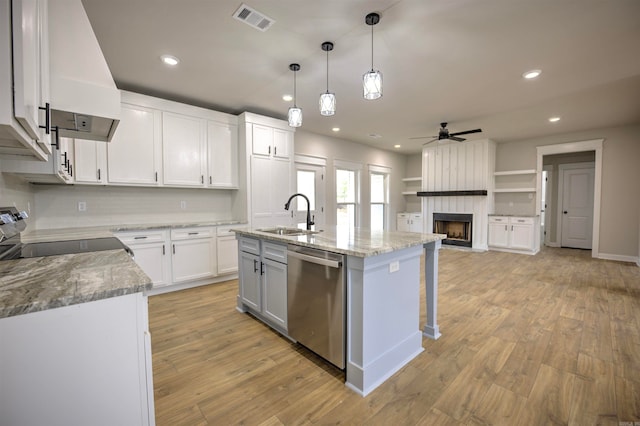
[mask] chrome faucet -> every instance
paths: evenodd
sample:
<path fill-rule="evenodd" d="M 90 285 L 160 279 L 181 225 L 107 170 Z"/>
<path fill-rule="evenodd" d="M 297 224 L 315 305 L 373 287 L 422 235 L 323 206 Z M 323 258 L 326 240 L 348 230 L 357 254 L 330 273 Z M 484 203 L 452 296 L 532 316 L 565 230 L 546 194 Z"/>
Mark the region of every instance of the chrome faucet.
<path fill-rule="evenodd" d="M 291 196 L 288 200 L 285 205 L 285 210 L 289 210 L 291 201 L 294 197 L 299 196 L 303 197 L 307 202 L 307 209 L 306 224 L 306 228 L 307 230 L 311 230 L 311 226 L 315 224 L 314 223 L 311 219 L 310 210 L 310 202 L 308 198 L 308 197 L 301 193 L 296 193 Z"/>

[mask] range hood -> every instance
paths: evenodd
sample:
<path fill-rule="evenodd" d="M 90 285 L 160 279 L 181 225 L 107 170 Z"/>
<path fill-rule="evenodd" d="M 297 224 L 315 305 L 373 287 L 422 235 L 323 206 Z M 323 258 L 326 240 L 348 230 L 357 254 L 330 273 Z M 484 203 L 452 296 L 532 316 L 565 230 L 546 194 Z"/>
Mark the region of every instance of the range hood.
<path fill-rule="evenodd" d="M 120 93 L 116 86 L 83 6 L 80 0 L 57 0 L 48 2 L 48 27 L 49 37 L 51 125 L 59 127 L 58 136 L 109 142 L 111 140 L 120 120 Z"/>

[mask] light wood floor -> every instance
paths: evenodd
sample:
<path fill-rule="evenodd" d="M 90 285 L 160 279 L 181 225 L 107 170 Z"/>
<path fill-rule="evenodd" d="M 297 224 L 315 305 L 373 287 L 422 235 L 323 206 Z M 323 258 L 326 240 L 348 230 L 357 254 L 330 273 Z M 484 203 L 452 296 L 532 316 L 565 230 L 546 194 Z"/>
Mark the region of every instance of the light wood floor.
<path fill-rule="evenodd" d="M 575 425 L 617 425 L 624 421 L 640 421 L 640 268 L 633 264 L 591 259 L 588 251 L 548 248 L 535 256 L 494 252 L 478 253 L 444 249 L 440 253 L 439 325 L 443 336 L 437 341 L 423 339 L 424 352 L 364 399 L 344 387 L 344 374 L 301 347 L 286 340 L 250 316 L 235 311 L 237 280 L 149 298 L 152 341 L 156 415 L 157 425 L 281 425 L 304 424 L 383 425 L 477 425 L 481 424 L 528 425 L 568 424 Z M 422 316 L 420 326 L 424 325 L 424 287 L 421 294 Z"/>

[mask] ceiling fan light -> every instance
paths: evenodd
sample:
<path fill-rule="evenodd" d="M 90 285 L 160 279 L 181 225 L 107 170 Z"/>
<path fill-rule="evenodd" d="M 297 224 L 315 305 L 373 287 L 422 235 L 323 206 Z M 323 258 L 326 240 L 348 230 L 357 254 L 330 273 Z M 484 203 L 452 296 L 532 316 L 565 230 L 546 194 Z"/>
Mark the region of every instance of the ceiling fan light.
<path fill-rule="evenodd" d="M 370 100 L 374 100 L 382 97 L 382 74 L 380 71 L 376 71 L 372 70 L 368 72 L 363 75 L 363 95 L 365 99 Z"/>
<path fill-rule="evenodd" d="M 336 108 L 336 99 L 335 94 L 327 92 L 320 95 L 319 104 L 320 111 L 321 115 L 326 116 L 331 116 L 335 114 Z"/>
<path fill-rule="evenodd" d="M 290 127 L 300 127 L 302 124 L 302 110 L 295 106 L 294 107 L 290 107 L 288 111 L 288 123 Z"/>

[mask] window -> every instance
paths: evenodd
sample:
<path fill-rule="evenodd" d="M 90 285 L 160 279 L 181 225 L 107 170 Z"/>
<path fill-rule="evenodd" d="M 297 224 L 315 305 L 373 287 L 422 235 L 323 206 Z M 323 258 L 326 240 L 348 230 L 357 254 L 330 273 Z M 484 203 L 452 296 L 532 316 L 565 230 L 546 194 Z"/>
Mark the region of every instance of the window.
<path fill-rule="evenodd" d="M 336 172 L 336 225 L 339 227 L 346 227 L 353 228 L 359 225 L 358 215 L 359 187 L 359 171 L 361 166 L 359 164 L 342 162 L 335 162 Z"/>
<path fill-rule="evenodd" d="M 390 169 L 384 167 L 369 165 L 370 175 L 370 229 L 376 231 L 380 231 L 388 229 L 389 193 L 389 175 Z"/>

